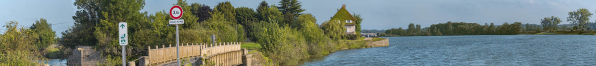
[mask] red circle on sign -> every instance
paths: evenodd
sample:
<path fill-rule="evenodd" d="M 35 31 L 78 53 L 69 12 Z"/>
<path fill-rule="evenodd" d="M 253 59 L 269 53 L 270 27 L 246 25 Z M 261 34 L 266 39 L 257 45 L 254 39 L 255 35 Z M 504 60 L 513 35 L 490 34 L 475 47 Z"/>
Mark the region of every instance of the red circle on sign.
<path fill-rule="evenodd" d="M 178 19 L 182 17 L 183 13 L 183 11 L 181 7 L 176 5 L 172 7 L 171 6 L 170 12 L 171 13 L 169 13 L 172 18 L 174 19 Z M 180 16 L 177 16 L 177 17 L 173 15 L 172 16 L 172 11 L 174 8 L 178 8 L 180 12 Z"/>

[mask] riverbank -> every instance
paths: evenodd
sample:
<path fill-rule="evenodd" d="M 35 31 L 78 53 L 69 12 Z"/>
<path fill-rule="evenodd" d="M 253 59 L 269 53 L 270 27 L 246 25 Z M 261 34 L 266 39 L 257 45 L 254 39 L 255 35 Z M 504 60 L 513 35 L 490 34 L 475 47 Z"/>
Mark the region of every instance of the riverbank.
<path fill-rule="evenodd" d="M 367 39 L 351 40 L 339 40 L 337 46 L 336 44 L 337 51 L 352 49 L 372 48 L 373 47 L 382 47 L 389 46 L 389 39 L 385 38 L 365 38 Z M 249 53 L 247 54 L 252 54 L 253 56 L 252 62 L 254 62 L 250 64 L 257 66 L 261 66 L 263 65 L 267 66 L 271 66 L 275 65 L 271 59 L 263 54 L 262 55 L 262 51 L 258 50 L 262 48 L 261 47 L 260 44 L 256 43 L 252 43 L 248 42 L 250 43 L 243 43 L 241 46 L 241 48 L 249 49 Z M 304 62 L 308 62 L 309 61 L 307 60 L 320 58 L 328 55 L 329 54 L 333 53 L 332 51 L 321 56 L 314 56 L 307 58 L 302 59 L 297 63 L 300 65 L 304 63 Z"/>
<path fill-rule="evenodd" d="M 561 31 L 545 32 L 538 32 L 534 31 L 525 33 L 524 34 L 541 35 L 596 35 L 596 31 L 572 31 L 566 30 L 568 31 Z"/>

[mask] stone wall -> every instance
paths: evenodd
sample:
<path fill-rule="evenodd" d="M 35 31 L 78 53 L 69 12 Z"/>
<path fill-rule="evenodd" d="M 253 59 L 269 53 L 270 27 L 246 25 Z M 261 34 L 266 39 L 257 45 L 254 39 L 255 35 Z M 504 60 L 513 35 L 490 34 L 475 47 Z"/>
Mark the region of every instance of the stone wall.
<path fill-rule="evenodd" d="M 92 46 L 77 46 L 76 49 L 73 50 L 72 55 L 69 56 L 67 62 L 68 60 L 67 65 L 70 66 L 94 66 L 98 64 L 96 63 L 104 62 L 102 61 L 106 59 L 102 57 L 101 56 L 101 52 L 95 51 L 96 50 L 92 49 Z"/>
<path fill-rule="evenodd" d="M 380 47 L 389 46 L 389 42 L 388 38 L 383 39 L 378 41 L 369 42 L 368 45 L 370 47 Z"/>

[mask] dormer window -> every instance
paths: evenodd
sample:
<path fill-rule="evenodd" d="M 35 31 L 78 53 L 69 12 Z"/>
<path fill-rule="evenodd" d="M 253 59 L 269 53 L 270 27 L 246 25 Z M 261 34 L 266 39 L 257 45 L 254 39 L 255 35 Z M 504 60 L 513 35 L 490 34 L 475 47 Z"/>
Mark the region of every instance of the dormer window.
<path fill-rule="evenodd" d="M 347 23 L 352 23 L 352 21 L 350 20 L 346 20 Z"/>

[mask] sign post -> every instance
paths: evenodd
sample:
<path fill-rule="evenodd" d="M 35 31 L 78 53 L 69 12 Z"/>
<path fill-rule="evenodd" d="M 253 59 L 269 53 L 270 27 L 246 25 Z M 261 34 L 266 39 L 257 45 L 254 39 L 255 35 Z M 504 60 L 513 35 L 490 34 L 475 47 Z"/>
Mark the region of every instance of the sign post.
<path fill-rule="evenodd" d="M 127 65 L 126 64 L 126 54 L 125 49 L 126 51 L 125 47 L 128 43 L 127 30 L 127 23 L 125 22 L 121 22 L 116 26 L 118 26 L 119 34 L 119 43 L 122 47 L 122 58 L 123 66 Z"/>
<path fill-rule="evenodd" d="M 172 7 L 171 7 L 169 15 L 171 16 L 171 18 L 175 19 L 173 20 L 169 20 L 169 24 L 175 24 L 176 26 L 176 44 L 177 60 L 178 66 L 182 66 L 181 65 L 179 54 L 179 34 L 178 25 L 180 24 L 184 24 L 184 20 L 178 18 L 181 18 L 183 14 L 183 11 L 181 7 L 177 5 L 176 5 Z"/>

